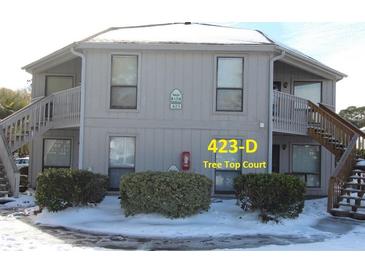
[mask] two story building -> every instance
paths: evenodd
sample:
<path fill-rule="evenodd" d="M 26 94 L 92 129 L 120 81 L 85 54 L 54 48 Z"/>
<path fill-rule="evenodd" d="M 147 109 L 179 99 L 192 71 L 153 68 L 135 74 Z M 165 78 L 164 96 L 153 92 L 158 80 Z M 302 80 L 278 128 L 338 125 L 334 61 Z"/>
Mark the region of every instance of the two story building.
<path fill-rule="evenodd" d="M 85 39 L 71 44 L 24 67 L 33 76 L 32 87 L 32 103 L 24 109 L 1 122 L 8 151 L 13 151 L 28 142 L 31 148 L 29 179 L 32 186 L 36 188 L 36 176 L 43 170 L 50 167 L 70 167 L 90 170 L 109 175 L 112 189 L 118 189 L 121 176 L 127 173 L 150 170 L 166 171 L 172 168 L 181 169 L 182 153 L 189 158 L 189 171 L 204 174 L 214 181 L 212 195 L 231 194 L 233 178 L 241 173 L 264 172 L 290 173 L 300 177 L 306 183 L 308 195 L 327 195 L 328 183 L 335 168 L 335 161 L 340 159 L 352 136 L 344 129 L 327 126 L 333 119 L 339 119 L 334 112 L 336 101 L 336 82 L 342 79 L 345 75 L 299 52 L 275 42 L 259 31 L 196 23 L 185 22 L 153 25 L 110 28 Z M 241 147 L 247 139 L 255 139 L 259 147 L 256 152 L 249 154 L 240 149 L 236 153 L 216 154 L 206 149 L 212 139 L 237 139 Z M 236 169 L 223 167 L 218 169 L 204 168 L 203 160 L 266 162 L 266 167 Z M 324 131 L 332 133 L 343 146 L 326 141 L 320 133 Z"/>

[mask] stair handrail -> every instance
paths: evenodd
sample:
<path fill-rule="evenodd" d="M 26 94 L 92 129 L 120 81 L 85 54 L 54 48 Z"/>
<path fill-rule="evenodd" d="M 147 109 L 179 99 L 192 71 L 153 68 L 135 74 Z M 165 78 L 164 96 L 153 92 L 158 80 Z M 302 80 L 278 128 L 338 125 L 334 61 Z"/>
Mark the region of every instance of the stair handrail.
<path fill-rule="evenodd" d="M 3 124 L 15 116 L 18 115 L 23 112 L 27 110 L 33 106 L 37 103 L 38 103 L 44 100 L 49 99 L 50 96 L 53 96 L 51 95 L 49 96 L 38 98 L 24 107 L 14 112 L 3 119 L 0 120 L 0 125 Z"/>
<path fill-rule="evenodd" d="M 356 132 L 350 142 L 347 148 L 343 154 L 338 162 L 334 171 L 330 178 L 328 186 L 328 199 L 327 210 L 329 211 L 333 208 L 338 206 L 338 197 L 339 199 L 341 189 L 346 182 L 347 179 L 350 174 L 354 164 L 356 156 L 356 143 L 359 136 Z"/>
<path fill-rule="evenodd" d="M 351 129 L 351 130 L 359 135 L 359 137 L 361 137 L 365 138 L 365 133 L 362 131 L 357 127 L 347 120 L 340 116 L 336 113 L 323 104 L 321 103 L 320 102 L 319 106 L 328 113 L 332 114 L 331 115 L 335 114 L 334 117 L 336 120 L 341 121 L 342 124 L 347 125 L 345 126 Z"/>
<path fill-rule="evenodd" d="M 336 120 L 336 122 L 342 126 L 342 128 L 352 135 L 355 133 L 354 129 L 350 126 L 348 122 L 340 117 L 339 115 L 332 111 L 328 108 L 321 104 L 317 105 L 311 101 L 309 99 L 308 101 L 308 106 L 313 109 L 315 109 L 320 113 L 324 114 L 331 119 Z"/>
<path fill-rule="evenodd" d="M 0 126 L 0 157 L 9 181 L 11 191 L 13 195 L 13 196 L 18 197 L 19 193 L 20 175 L 20 173 L 15 163 L 12 159 L 13 159 L 13 156 L 8 145 L 7 144 L 2 128 L 1 124 Z"/>

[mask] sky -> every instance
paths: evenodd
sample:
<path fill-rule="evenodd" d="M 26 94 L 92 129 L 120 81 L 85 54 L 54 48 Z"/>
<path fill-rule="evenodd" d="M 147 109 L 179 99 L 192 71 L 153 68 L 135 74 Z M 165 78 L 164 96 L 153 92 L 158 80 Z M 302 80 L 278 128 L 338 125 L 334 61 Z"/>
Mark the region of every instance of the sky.
<path fill-rule="evenodd" d="M 77 41 L 106 28 L 113 26 L 134 25 L 167 22 L 189 21 L 221 24 L 245 28 L 259 29 L 275 40 L 294 48 L 348 75 L 346 79 L 337 83 L 337 111 L 351 105 L 360 106 L 365 105 L 365 92 L 362 81 L 364 74 L 362 67 L 365 62 L 365 55 L 359 54 L 365 47 L 365 17 L 362 23 L 352 23 L 348 20 L 361 18 L 363 8 L 353 9 L 354 16 L 344 21 L 334 13 L 328 13 L 325 17 L 321 11 L 326 7 L 322 2 L 307 0 L 308 5 L 301 6 L 301 13 L 286 12 L 285 8 L 289 6 L 279 5 L 278 1 L 264 2 L 267 9 L 263 10 L 261 0 L 247 2 L 231 0 L 219 1 L 170 1 L 161 0 L 147 1 L 138 0 L 128 1 L 105 0 L 101 1 L 79 1 L 63 0 L 61 5 L 55 5 L 53 1 L 34 0 L 30 1 L 13 0 L 0 2 L 0 87 L 5 87 L 13 89 L 21 89 L 29 85 L 32 77 L 20 68 L 72 42 Z M 307 9 L 311 12 L 315 20 L 308 17 Z M 347 6 L 342 6 L 340 12 L 346 12 Z M 311 9 L 310 2 L 316 5 L 317 9 Z M 300 22 L 277 22 L 282 20 L 298 21 Z M 260 10 L 260 13 L 249 12 L 249 10 Z M 325 18 L 329 22 L 322 22 Z M 310 23 L 302 23 L 310 20 Z"/>

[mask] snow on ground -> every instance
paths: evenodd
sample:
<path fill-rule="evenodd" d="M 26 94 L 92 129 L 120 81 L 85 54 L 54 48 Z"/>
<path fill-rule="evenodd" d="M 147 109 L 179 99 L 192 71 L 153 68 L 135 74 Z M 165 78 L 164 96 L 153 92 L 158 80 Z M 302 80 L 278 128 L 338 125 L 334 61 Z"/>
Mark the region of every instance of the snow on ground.
<path fill-rule="evenodd" d="M 28 250 L 47 251 L 56 251 L 79 250 L 83 250 L 87 248 L 76 247 L 63 241 L 28 224 L 15 216 L 9 215 L 11 216 L 0 216 L 0 251 L 24 251 Z"/>
<path fill-rule="evenodd" d="M 13 197 L 5 198 L 0 198 L 0 209 L 5 209 L 22 208 L 26 208 L 35 206 L 34 198 L 31 194 L 27 195 L 22 194 L 17 198 L 11 198 Z M 2 202 L 8 201 L 9 200 L 11 201 L 3 204 Z"/>
<path fill-rule="evenodd" d="M 257 218 L 257 213 L 243 212 L 234 200 L 225 200 L 213 202 L 209 211 L 187 218 L 169 219 L 157 214 L 140 214 L 126 218 L 120 206 L 120 200 L 115 196 L 108 196 L 98 206 L 90 207 L 69 208 L 57 213 L 51 213 L 45 210 L 40 215 L 27 217 L 21 216 L 31 212 L 34 205 L 33 196 L 23 195 L 6 205 L 0 205 L 0 233 L 0 251 L 29 250 L 74 250 L 101 249 L 97 246 L 83 245 L 74 245 L 59 233 L 64 234 L 64 231 L 59 232 L 40 229 L 30 224 L 32 222 L 47 226 L 57 226 L 85 232 L 148 238 L 164 238 L 172 240 L 189 237 L 226 237 L 242 235 L 250 235 L 256 237 L 258 242 L 263 236 L 259 235 L 283 236 L 303 238 L 315 242 L 309 243 L 294 243 L 287 245 L 268 245 L 253 249 L 243 249 L 247 250 L 365 250 L 365 222 L 356 221 L 344 218 L 338 219 L 329 216 L 326 212 L 326 199 L 306 200 L 303 213 L 295 220 L 285 219 L 278 224 L 273 223 L 263 224 Z M 75 233 L 70 236 L 78 241 L 79 237 Z M 14 207 L 21 207 L 15 211 Z"/>
<path fill-rule="evenodd" d="M 23 216 L 29 214 L 35 207 L 34 196 L 21 194 L 18 198 L 0 198 L 0 218 L 0 251 L 10 251 L 37 250 L 81 250 L 87 249 L 86 248 L 76 247 L 61 240 L 32 226 L 24 221 Z M 10 200 L 12 201 L 2 204 L 1 202 L 5 202 L 5 200 Z"/>
<path fill-rule="evenodd" d="M 269 245 L 251 249 L 243 249 L 246 251 L 302 251 L 365 251 L 365 228 L 364 224 L 363 224 L 356 227 L 351 231 L 346 234 L 342 235 L 338 235 L 329 239 L 326 239 L 323 241 L 312 243 L 299 244 L 289 245 Z"/>
<path fill-rule="evenodd" d="M 219 202 L 212 203 L 210 210 L 188 218 L 170 219 L 164 217 L 158 214 L 140 214 L 133 216 L 125 217 L 123 211 L 120 207 L 120 200 L 115 196 L 107 196 L 102 203 L 95 207 L 69 208 L 63 211 L 55 213 L 51 213 L 45 210 L 34 219 L 35 223 L 48 226 L 59 226 L 85 232 L 98 233 L 115 234 L 134 237 L 159 237 L 168 238 L 191 237 L 218 236 L 247 235 L 265 234 L 278 235 L 295 235 L 305 237 L 310 237 L 313 235 L 318 235 L 329 236 L 328 232 L 319 231 L 311 226 L 315 224 L 320 218 L 327 216 L 326 209 L 326 199 L 310 200 L 306 201 L 306 205 L 304 211 L 299 218 L 293 220 L 287 219 L 282 220 L 279 224 L 273 223 L 264 224 L 259 221 L 256 213 L 243 212 L 241 208 L 236 205 L 236 200 L 223 200 Z"/>

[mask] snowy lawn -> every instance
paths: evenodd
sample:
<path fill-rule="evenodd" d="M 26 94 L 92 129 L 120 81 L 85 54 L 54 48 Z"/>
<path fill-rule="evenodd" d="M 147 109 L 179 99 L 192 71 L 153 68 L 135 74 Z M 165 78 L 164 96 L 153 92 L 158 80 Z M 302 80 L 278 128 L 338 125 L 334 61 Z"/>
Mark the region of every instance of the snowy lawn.
<path fill-rule="evenodd" d="M 173 219 L 169 219 L 157 214 L 140 214 L 133 216 L 125 217 L 123 211 L 120 206 L 120 200 L 115 196 L 107 196 L 102 203 L 94 207 L 89 207 L 69 208 L 60 212 L 55 213 L 51 213 L 45 210 L 34 218 L 34 223 L 47 226 L 58 226 L 80 231 L 94 233 L 99 233 L 137 237 L 173 238 L 186 237 L 227 236 L 238 235 L 255 235 L 259 234 L 282 235 L 295 235 L 303 237 L 310 237 L 313 235 L 318 235 L 329 236 L 328 232 L 320 231 L 312 227 L 321 218 L 328 216 L 326 212 L 326 199 L 310 200 L 306 202 L 304 212 L 296 219 L 283 219 L 279 224 L 273 223 L 264 224 L 259 221 L 256 213 L 243 212 L 241 208 L 236 205 L 236 200 L 221 200 L 221 202 L 213 202 L 209 211 L 187 218 Z"/>
<path fill-rule="evenodd" d="M 96 248 L 84 247 L 76 247 L 61 240 L 30 225 L 23 220 L 24 216 L 32 213 L 34 209 L 39 207 L 35 207 L 34 196 L 26 195 L 21 194 L 18 198 L 0 198 L 0 224 L 0 251 L 13 251 L 36 250 L 50 251 L 69 250 L 81 250 L 90 249 L 94 250 Z M 3 204 L 1 203 L 8 201 L 8 202 Z"/>
<path fill-rule="evenodd" d="M 102 203 L 94 207 L 69 208 L 57 213 L 51 213 L 46 210 L 36 216 L 23 217 L 39 207 L 34 207 L 33 196 L 22 195 L 10 203 L 0 205 L 0 244 L 0 250 L 59 250 L 100 249 L 105 242 L 107 246 L 115 241 L 107 236 L 78 236 L 77 233 L 54 229 L 48 232 L 43 229 L 38 229 L 28 223 L 32 222 L 47 226 L 58 226 L 70 229 L 97 234 L 123 235 L 127 237 L 137 237 L 161 239 L 159 243 L 165 243 L 165 239 L 171 241 L 172 246 L 179 248 L 182 242 L 173 243 L 180 238 L 196 237 L 198 245 L 205 245 L 204 238 L 209 237 L 215 239 L 227 239 L 229 243 L 220 247 L 219 240 L 215 248 L 230 248 L 230 242 L 235 245 L 234 249 L 245 250 L 365 250 L 365 222 L 342 218 L 334 218 L 326 213 L 326 199 L 309 200 L 305 202 L 304 212 L 296 220 L 284 219 L 278 224 L 272 223 L 264 224 L 258 221 L 256 213 L 245 213 L 235 204 L 235 200 L 223 200 L 219 202 L 213 202 L 209 211 L 188 218 L 174 219 L 169 219 L 157 214 L 141 214 L 129 217 L 125 217 L 120 206 L 120 200 L 115 196 L 107 196 Z M 132 244 L 134 248 L 143 249 L 149 249 L 149 241 L 141 245 L 138 241 Z M 273 243 L 262 244 L 266 234 L 274 239 Z M 257 248 L 244 248 L 252 245 L 252 241 L 257 241 Z M 234 236 L 239 236 L 242 242 L 242 246 L 236 242 Z M 291 240 L 291 236 L 305 240 L 296 242 Z M 277 244 L 279 237 L 283 237 Z M 73 245 L 75 241 L 78 246 Z M 71 233 L 69 238 L 67 233 Z M 90 242 L 95 243 L 90 246 Z M 119 246 L 118 239 L 116 243 Z"/>
<path fill-rule="evenodd" d="M 0 209 L 8 209 L 23 208 L 27 208 L 35 206 L 34 197 L 30 195 L 28 195 L 20 194 L 18 198 L 11 198 L 13 197 L 5 198 L 0 198 Z"/>

